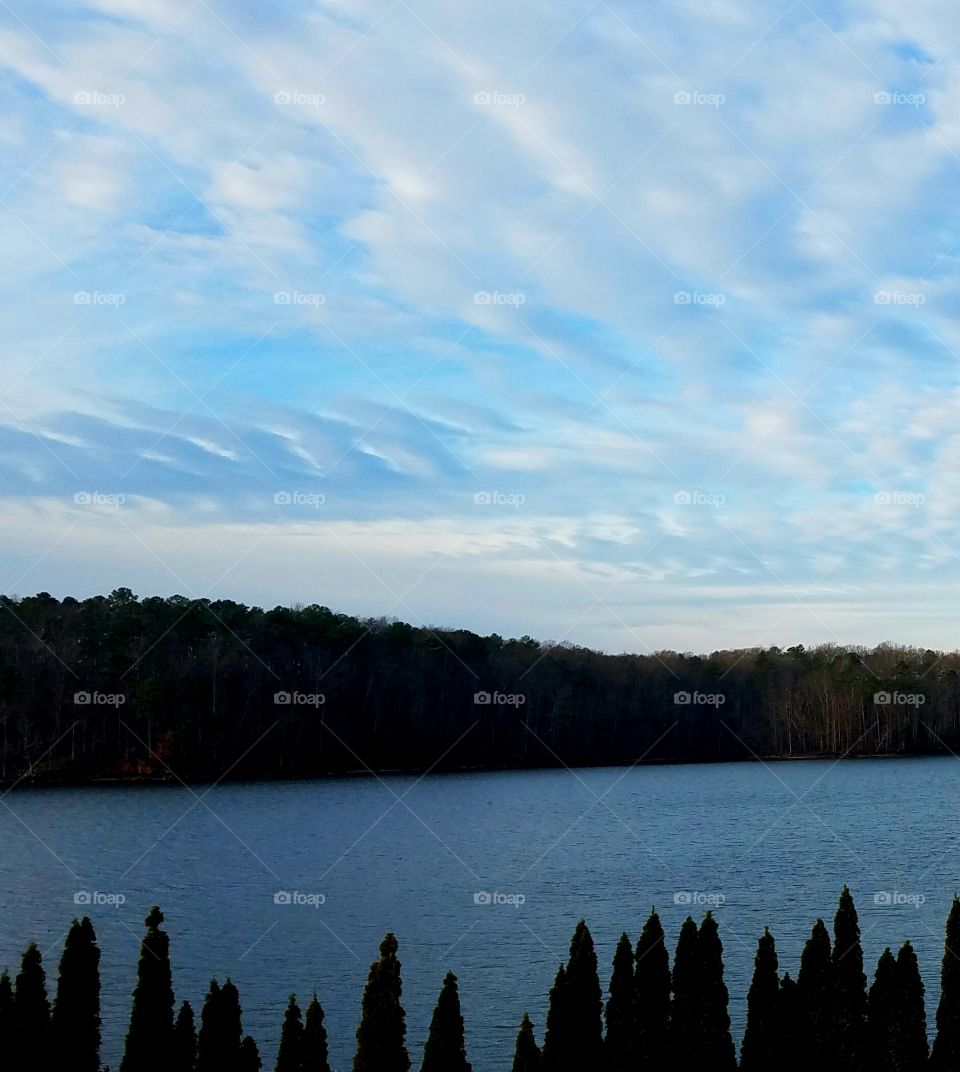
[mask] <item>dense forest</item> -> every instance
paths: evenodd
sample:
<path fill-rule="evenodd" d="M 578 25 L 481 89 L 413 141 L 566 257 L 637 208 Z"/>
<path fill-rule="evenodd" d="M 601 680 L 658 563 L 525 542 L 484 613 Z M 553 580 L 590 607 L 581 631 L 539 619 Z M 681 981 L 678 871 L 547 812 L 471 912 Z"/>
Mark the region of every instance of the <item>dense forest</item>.
<path fill-rule="evenodd" d="M 764 757 L 931 752 L 960 749 L 960 654 L 883 645 L 871 650 L 833 646 L 750 649 L 699 655 L 666 651 L 610 656 L 580 647 L 352 617 L 317 605 L 261 609 L 226 600 L 138 597 L 123 587 L 104 597 L 59 600 L 45 593 L 21 598 L 0 597 L 0 777 L 7 779 L 290 777 L 371 769 L 451 769 L 661 761 L 704 761 Z"/>
<path fill-rule="evenodd" d="M 635 945 L 626 932 L 617 943 L 605 1002 L 593 939 L 584 920 L 576 926 L 566 963 L 561 963 L 549 996 L 541 1046 L 527 1012 L 520 1022 L 511 1072 L 796 1072 L 956 1072 L 960 1064 L 960 901 L 955 897 L 947 921 L 934 1045 L 928 1043 L 923 985 L 915 952 L 907 940 L 896 954 L 885 948 L 868 990 L 856 907 L 844 886 L 830 933 L 821 918 L 814 924 L 795 978 L 780 972 L 774 937 L 766 929 L 758 942 L 739 1062 L 731 1032 L 719 927 L 709 911 L 699 926 L 688 916 L 681 928 L 671 963 L 659 917 L 653 909 Z M 198 1020 L 188 1000 L 177 1008 L 163 913 L 155 906 L 147 916 L 120 1072 L 259 1072 L 263 1064 L 257 1042 L 243 1031 L 240 995 L 231 980 L 212 980 Z M 100 953 L 91 921 L 75 919 L 67 935 L 51 1007 L 41 955 L 35 944 L 28 946 L 14 982 L 6 971 L 0 977 L 0 1048 L 15 1069 L 56 1067 L 61 1072 L 100 1072 Z M 362 997 L 353 1072 L 408 1072 L 412 1062 L 407 1047 L 398 940 L 387 933 L 370 968 Z M 315 992 L 303 1014 L 295 994 L 288 998 L 274 1069 L 278 1072 L 330 1072 L 324 1010 Z M 423 1049 L 421 1072 L 471 1072 L 456 975 L 446 972 Z"/>

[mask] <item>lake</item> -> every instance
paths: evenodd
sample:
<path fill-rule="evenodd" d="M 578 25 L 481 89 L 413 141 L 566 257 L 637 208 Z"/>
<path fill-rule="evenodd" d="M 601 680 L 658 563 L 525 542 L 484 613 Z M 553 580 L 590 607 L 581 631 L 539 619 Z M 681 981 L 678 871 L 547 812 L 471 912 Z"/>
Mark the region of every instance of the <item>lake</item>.
<path fill-rule="evenodd" d="M 768 924 L 777 940 L 782 970 L 796 974 L 800 950 L 816 915 L 831 920 L 840 888 L 849 883 L 860 914 L 868 977 L 884 945 L 913 940 L 927 984 L 928 1025 L 933 1023 L 945 917 L 960 880 L 960 763 L 953 757 L 613 768 L 233 784 L 210 787 L 112 787 L 15 789 L 0 809 L 0 963 L 15 972 L 25 943 L 36 939 L 52 977 L 71 917 L 90 914 L 103 952 L 104 1062 L 117 1068 L 145 915 L 154 902 L 166 912 L 177 1000 L 189 999 L 198 1013 L 211 976 L 231 976 L 240 989 L 245 1029 L 259 1040 L 266 1068 L 273 1068 L 283 1008 L 294 991 L 304 1007 L 315 988 L 326 1011 L 333 1068 L 349 1070 L 366 970 L 387 930 L 399 936 L 411 1060 L 418 1068 L 429 1018 L 446 969 L 459 976 L 470 1058 L 476 1072 L 509 1068 L 519 1018 L 529 1010 L 541 1042 L 547 994 L 578 918 L 586 918 L 597 944 L 604 987 L 615 943 L 623 929 L 635 940 L 652 904 L 660 911 L 672 953 L 682 918 L 717 902 L 735 1032 L 739 1038 L 757 937 Z M 76 891 L 109 895 L 123 904 L 75 905 Z"/>

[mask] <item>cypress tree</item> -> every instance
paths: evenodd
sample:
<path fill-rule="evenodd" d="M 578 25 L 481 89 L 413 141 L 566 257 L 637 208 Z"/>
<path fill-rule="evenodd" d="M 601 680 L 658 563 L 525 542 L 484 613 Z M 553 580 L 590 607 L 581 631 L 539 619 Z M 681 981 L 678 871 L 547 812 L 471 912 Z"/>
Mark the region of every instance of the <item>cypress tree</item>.
<path fill-rule="evenodd" d="M 402 994 L 401 965 L 397 957 L 398 943 L 393 934 L 388 932 L 380 946 L 380 957 L 370 967 L 362 1002 L 361 1020 L 357 1032 L 357 1048 L 353 1064 L 354 1072 L 407 1072 L 411 1064 L 405 1045 L 405 1014 L 401 1001 Z"/>
<path fill-rule="evenodd" d="M 567 983 L 565 966 L 561 963 L 558 968 L 554 983 L 550 991 L 542 1052 L 542 1065 L 545 1072 L 565 1072 L 568 1066 L 571 1020 L 569 1014 L 569 991 Z"/>
<path fill-rule="evenodd" d="M 300 1072 L 303 1061 L 303 1037 L 304 1033 L 302 1021 L 301 1011 L 297 1004 L 295 994 L 290 994 L 283 1021 L 277 1059 L 274 1072 Z"/>
<path fill-rule="evenodd" d="M 781 1072 L 799 1072 L 806 1068 L 803 1058 L 803 1043 L 802 1011 L 798 983 L 786 972 L 780 982 L 779 1005 L 779 1020 L 781 1031 Z"/>
<path fill-rule="evenodd" d="M 781 984 L 778 973 L 778 960 L 773 936 L 766 928 L 758 943 L 754 972 L 747 999 L 747 1022 L 742 1042 L 740 1066 L 741 1072 L 779 1072 L 781 1065 L 782 1026 L 780 1022 Z"/>
<path fill-rule="evenodd" d="M 928 1047 L 924 1001 L 924 987 L 920 974 L 916 955 L 911 944 L 908 940 L 899 951 L 896 962 L 897 1000 L 896 1029 L 896 1072 L 921 1072 L 926 1068 L 928 1060 Z"/>
<path fill-rule="evenodd" d="M 445 976 L 440 994 L 432 1018 L 428 1036 L 425 1046 L 421 1072 L 471 1072 L 471 1067 L 466 1055 L 464 1035 L 464 1022 L 462 1017 L 456 976 L 449 971 Z"/>
<path fill-rule="evenodd" d="M 169 935 L 159 927 L 165 918 L 159 908 L 154 905 L 145 919 L 147 933 L 142 941 L 130 1020 L 120 1072 L 168 1072 L 172 1059 L 174 998 L 169 957 Z"/>
<path fill-rule="evenodd" d="M 655 910 L 651 910 L 636 946 L 634 985 L 634 1030 L 632 1047 L 637 1067 L 647 1072 L 666 1072 L 671 1068 L 670 1039 L 671 972 L 664 934 L 660 920 Z"/>
<path fill-rule="evenodd" d="M 213 979 L 201 1013 L 201 1027 L 198 1035 L 196 1072 L 235 1072 L 239 1061 L 243 1035 L 241 1014 L 238 991 L 229 977 L 221 988 Z"/>
<path fill-rule="evenodd" d="M 13 1068 L 23 1069 L 46 1066 L 50 1055 L 49 1040 L 49 1003 L 47 998 L 45 975 L 39 950 L 35 943 L 31 943 L 23 955 L 20 970 L 16 978 L 14 994 L 14 1007 L 16 1022 Z"/>
<path fill-rule="evenodd" d="M 696 1040 L 700 1029 L 701 1014 L 700 1007 L 700 970 L 698 950 L 698 929 L 692 918 L 688 916 L 681 927 L 675 952 L 672 978 L 673 996 L 671 1011 L 671 1048 L 673 1060 L 672 1067 L 677 1072 L 691 1072 L 698 1070 L 699 1052 Z"/>
<path fill-rule="evenodd" d="M 896 960 L 888 946 L 879 959 L 868 997 L 868 1021 L 866 1054 L 871 1072 L 894 1072 L 897 1066 L 895 1060 L 896 1040 L 897 992 L 898 985 Z"/>
<path fill-rule="evenodd" d="M 605 1010 L 605 1030 L 604 1044 L 606 1067 L 610 1072 L 626 1072 L 630 1069 L 633 1045 L 634 1021 L 634 951 L 627 933 L 622 933 L 614 954 L 608 999 Z"/>
<path fill-rule="evenodd" d="M 591 934 L 584 920 L 580 920 L 572 938 L 566 976 L 566 984 L 569 994 L 569 1014 L 572 1019 L 569 1041 L 568 1065 L 573 1072 L 592 1072 L 602 1066 L 602 1022 L 603 1006 L 596 954 Z"/>
<path fill-rule="evenodd" d="M 260 1054 L 256 1042 L 251 1036 L 247 1035 L 243 1039 L 240 1047 L 237 1065 L 237 1072 L 260 1072 L 262 1065 Z"/>
<path fill-rule="evenodd" d="M 173 1072 L 192 1072 L 195 1066 L 197 1042 L 196 1036 L 195 1019 L 192 1007 L 188 1001 L 184 1001 L 179 1010 L 174 1027 L 172 1048 L 173 1056 Z"/>
<path fill-rule="evenodd" d="M 541 1055 L 540 1050 L 536 1043 L 533 1027 L 528 1014 L 525 1012 L 517 1036 L 512 1072 L 540 1072 L 541 1064 Z"/>
<path fill-rule="evenodd" d="M 800 969 L 797 982 L 800 1022 L 800 1033 L 804 1063 L 808 1068 L 819 1068 L 830 1067 L 832 1060 L 832 959 L 830 938 L 823 920 L 818 918 L 802 951 Z"/>
<path fill-rule="evenodd" d="M 314 992 L 305 1014 L 302 1072 L 330 1072 L 327 1034 L 324 1023 L 325 1017 L 324 1011 Z"/>
<path fill-rule="evenodd" d="M 730 1020 L 728 1010 L 728 993 L 723 974 L 722 945 L 717 924 L 711 912 L 707 913 L 699 928 L 697 945 L 700 973 L 700 994 L 701 1029 L 698 1034 L 700 1063 L 700 1070 L 722 1072 L 736 1072 L 736 1053 L 730 1030 Z"/>
<path fill-rule="evenodd" d="M 863 1052 L 866 1017 L 866 977 L 863 970 L 863 959 L 857 913 L 848 886 L 843 886 L 834 923 L 834 942 L 832 954 L 833 1010 L 832 1025 L 834 1053 L 837 1067 L 847 1072 L 864 1072 Z"/>
<path fill-rule="evenodd" d="M 944 952 L 941 965 L 941 993 L 936 1015 L 936 1033 L 931 1056 L 931 1072 L 949 1072 L 960 1067 L 960 898 L 954 895 L 946 925 Z"/>
<path fill-rule="evenodd" d="M 8 971 L 4 970 L 0 977 L 0 1053 L 13 1056 L 16 1046 L 16 1014 L 13 988 Z"/>
<path fill-rule="evenodd" d="M 60 1072 L 100 1072 L 100 955 L 93 926 L 89 918 L 73 921 L 67 936 L 60 964 L 56 998 L 51 1015 L 51 1041 L 55 1064 Z"/>

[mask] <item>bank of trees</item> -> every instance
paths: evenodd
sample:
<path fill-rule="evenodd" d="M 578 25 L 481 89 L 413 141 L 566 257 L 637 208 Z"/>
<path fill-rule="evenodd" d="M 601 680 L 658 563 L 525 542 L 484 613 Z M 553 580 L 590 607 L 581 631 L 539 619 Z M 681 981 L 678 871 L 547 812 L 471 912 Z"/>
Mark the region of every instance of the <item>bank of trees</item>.
<path fill-rule="evenodd" d="M 675 653 L 611 656 L 572 646 L 353 618 L 316 605 L 265 610 L 225 600 L 190 600 L 181 596 L 138 598 L 125 588 L 81 602 L 42 594 L 18 599 L 0 597 L 0 778 L 179 777 L 185 779 L 294 776 L 363 769 L 541 765 L 649 760 L 714 760 L 768 756 L 903 753 L 960 749 L 960 655 L 885 645 L 869 651 L 834 647 L 720 651 L 704 656 Z"/>
<path fill-rule="evenodd" d="M 538 1045 L 533 1020 L 524 1012 L 517 1036 L 511 1072 L 822 1072 L 956 1072 L 960 1065 L 960 902 L 955 897 L 947 921 L 934 1045 L 928 1045 L 923 983 L 911 943 L 883 951 L 868 986 L 855 904 L 844 887 L 830 933 L 822 918 L 815 921 L 795 978 L 780 972 L 774 936 L 766 929 L 759 939 L 739 1060 L 731 1033 L 719 927 L 709 911 L 699 925 L 689 916 L 681 927 L 672 961 L 658 915 L 653 909 L 635 945 L 625 932 L 617 945 L 605 1000 L 592 937 L 584 920 L 576 926 L 566 962 L 560 965 L 550 993 L 542 1045 Z M 176 1005 L 162 911 L 154 907 L 146 918 L 121 1072 L 258 1072 L 263 1065 L 256 1041 L 243 1031 L 240 995 L 231 980 L 211 981 L 197 1026 L 190 1003 Z M 56 1068 L 60 1072 L 100 1072 L 100 954 L 89 918 L 74 921 L 67 936 L 52 1003 L 39 948 L 30 944 L 14 982 L 7 971 L 0 975 L 0 1052 L 8 1054 L 10 1068 Z M 413 1067 L 407 1045 L 399 946 L 394 934 L 387 934 L 370 969 L 362 997 L 353 1072 L 408 1072 Z M 324 1012 L 315 992 L 304 1014 L 291 994 L 284 1014 L 275 1072 L 330 1072 Z M 456 975 L 449 971 L 443 980 L 419 1066 L 420 1072 L 471 1072 Z"/>

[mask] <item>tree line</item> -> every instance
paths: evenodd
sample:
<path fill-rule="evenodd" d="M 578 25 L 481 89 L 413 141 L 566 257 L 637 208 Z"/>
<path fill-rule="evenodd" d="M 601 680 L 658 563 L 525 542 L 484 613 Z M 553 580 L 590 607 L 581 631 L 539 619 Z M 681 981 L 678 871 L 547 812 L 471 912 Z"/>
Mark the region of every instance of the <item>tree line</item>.
<path fill-rule="evenodd" d="M 58 600 L 46 593 L 20 598 L 0 597 L 0 779 L 184 778 L 308 776 L 362 770 L 506 767 L 646 761 L 702 761 L 781 756 L 937 752 L 960 749 L 960 654 L 886 645 L 868 649 L 827 646 L 716 651 L 706 656 L 665 651 L 641 655 L 609 655 L 574 646 L 352 617 L 318 605 L 264 609 L 226 600 L 146 597 L 121 587 L 107 596 Z"/>
<path fill-rule="evenodd" d="M 928 1046 L 923 986 L 916 956 L 908 940 L 895 955 L 888 946 L 881 955 L 868 989 L 856 908 L 848 888 L 843 887 L 831 932 L 818 918 L 803 949 L 796 979 L 780 973 L 774 937 L 766 929 L 758 943 L 739 1060 L 731 1033 L 719 926 L 710 911 L 698 926 L 690 916 L 682 924 L 671 963 L 659 917 L 653 909 L 635 945 L 625 932 L 617 943 L 605 1002 L 593 940 L 585 921 L 579 922 L 550 992 L 542 1045 L 537 1044 L 533 1022 L 525 1012 L 517 1036 L 511 1072 L 827 1072 L 957 1072 L 960 1068 L 960 899 L 954 898 L 947 920 L 935 1038 Z M 189 1001 L 176 1006 L 163 913 L 154 906 L 146 919 L 120 1072 L 259 1072 L 263 1065 L 256 1041 L 243 1031 L 239 993 L 233 982 L 212 980 L 197 1024 Z M 12 1068 L 56 1068 L 60 1072 L 100 1072 L 100 955 L 91 921 L 85 917 L 72 923 L 61 957 L 54 1001 L 49 1003 L 41 955 L 35 943 L 28 946 L 14 982 L 6 970 L 0 977 L 0 1048 Z M 352 1072 L 408 1072 L 410 1068 L 397 938 L 387 933 L 370 968 L 362 999 Z M 291 994 L 283 1019 L 275 1072 L 330 1072 L 324 1011 L 315 992 L 304 1014 Z M 443 981 L 423 1051 L 420 1072 L 470 1072 L 457 978 L 449 971 Z"/>

